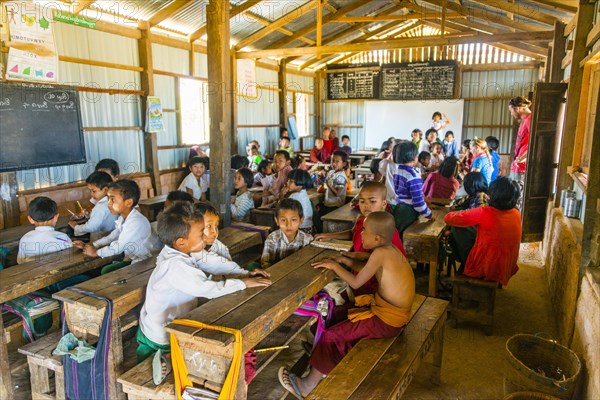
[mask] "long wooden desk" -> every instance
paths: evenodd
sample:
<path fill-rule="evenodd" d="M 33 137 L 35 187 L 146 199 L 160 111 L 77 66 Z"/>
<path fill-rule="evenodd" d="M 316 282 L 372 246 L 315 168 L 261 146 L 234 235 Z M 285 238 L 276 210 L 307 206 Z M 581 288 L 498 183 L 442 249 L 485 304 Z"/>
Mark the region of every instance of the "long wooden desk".
<path fill-rule="evenodd" d="M 251 288 L 209 301 L 181 318 L 199 321 L 209 324 L 234 328 L 242 331 L 243 352 L 247 352 L 267 336 L 292 314 L 296 309 L 333 279 L 332 271 L 313 268 L 310 263 L 335 252 L 307 246 L 269 268 L 272 283 L 270 287 Z M 233 350 L 232 335 L 210 330 L 204 330 L 171 324 L 166 327 L 167 332 L 175 334 L 184 356 L 190 377 L 195 382 L 205 384 L 214 390 L 219 390 L 224 380 L 230 364 Z M 236 398 L 246 398 L 243 359 Z"/>
<path fill-rule="evenodd" d="M 84 256 L 80 249 L 71 248 L 43 256 L 38 260 L 10 267 L 0 271 L 0 304 L 8 301 L 87 271 L 98 268 L 111 262 L 119 256 L 103 258 L 92 258 Z M 0 399 L 10 399 L 14 397 L 11 381 L 10 370 L 3 319 L 0 312 Z"/>
<path fill-rule="evenodd" d="M 444 217 L 448 212 L 448 208 L 442 208 L 432 208 L 432 212 L 435 218 L 434 222 L 418 220 L 407 228 L 403 233 L 403 243 L 409 259 L 419 262 L 429 263 L 429 280 L 428 295 L 436 297 L 436 286 L 438 262 L 440 261 L 440 240 L 446 226 L 444 222 Z"/>
<path fill-rule="evenodd" d="M 357 218 L 361 215 L 359 210 L 353 209 L 352 210 L 350 202 L 327 214 L 321 218 L 323 223 L 323 230 L 325 233 L 345 231 L 346 230 L 352 229 Z"/>
<path fill-rule="evenodd" d="M 164 194 L 145 199 L 139 201 L 140 212 L 151 222 L 155 220 L 159 212 L 164 208 L 164 204 L 166 200 L 168 195 Z"/>
<path fill-rule="evenodd" d="M 13 247 L 18 246 L 18 243 L 22 236 L 31 231 L 35 229 L 35 226 L 28 223 L 27 224 L 21 225 L 14 227 L 0 230 L 0 246 L 5 247 Z M 68 226 L 68 223 L 70 219 L 70 216 L 60 216 L 57 222 L 56 227 L 57 230 Z"/>

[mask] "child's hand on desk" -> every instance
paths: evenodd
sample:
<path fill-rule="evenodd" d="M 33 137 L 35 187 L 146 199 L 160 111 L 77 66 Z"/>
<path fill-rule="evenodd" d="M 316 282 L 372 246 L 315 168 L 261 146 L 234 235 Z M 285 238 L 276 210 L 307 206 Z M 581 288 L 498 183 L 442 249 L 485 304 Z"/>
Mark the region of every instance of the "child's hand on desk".
<path fill-rule="evenodd" d="M 332 259 L 326 258 L 311 264 L 315 268 L 323 268 L 335 271 L 340 268 L 342 268 L 340 264 Z"/>
<path fill-rule="evenodd" d="M 252 278 L 246 278 L 242 279 L 247 288 L 256 287 L 269 286 L 271 283 L 271 281 L 267 279 L 263 278 L 254 277 Z"/>
<path fill-rule="evenodd" d="M 73 246 L 79 249 L 85 249 L 83 248 L 87 245 L 82 241 L 78 240 L 75 240 L 71 243 L 73 243 Z"/>
<path fill-rule="evenodd" d="M 92 245 L 87 243 L 83 249 L 83 254 L 90 257 L 97 257 L 97 252 L 96 248 Z"/>
<path fill-rule="evenodd" d="M 249 276 L 254 277 L 258 276 L 262 276 L 266 278 L 268 278 L 270 277 L 270 273 L 262 269 L 258 268 L 256 269 L 255 269 L 249 273 Z"/>
<path fill-rule="evenodd" d="M 317 241 L 330 241 L 331 239 L 331 238 L 330 234 L 326 233 L 319 233 L 314 236 L 314 240 Z"/>

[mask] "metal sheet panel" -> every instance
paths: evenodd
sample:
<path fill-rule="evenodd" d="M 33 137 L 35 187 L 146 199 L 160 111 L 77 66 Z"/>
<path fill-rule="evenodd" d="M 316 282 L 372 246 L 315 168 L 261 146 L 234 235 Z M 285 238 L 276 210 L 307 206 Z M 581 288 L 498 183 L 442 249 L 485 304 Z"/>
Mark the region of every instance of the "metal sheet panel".
<path fill-rule="evenodd" d="M 189 74 L 189 52 L 185 50 L 156 44 L 152 44 L 153 66 L 154 70 L 162 70 L 185 75 Z"/>

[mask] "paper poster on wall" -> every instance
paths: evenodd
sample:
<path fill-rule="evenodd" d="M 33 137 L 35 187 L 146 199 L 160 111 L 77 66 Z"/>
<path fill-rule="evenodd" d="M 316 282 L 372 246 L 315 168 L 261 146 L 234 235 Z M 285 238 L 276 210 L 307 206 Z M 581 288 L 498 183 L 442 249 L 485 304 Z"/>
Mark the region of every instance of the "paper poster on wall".
<path fill-rule="evenodd" d="M 29 10 L 25 7 L 6 7 L 6 16 L 10 34 L 9 51 L 6 72 L 7 79 L 18 80 L 28 80 L 52 82 L 56 82 L 58 78 L 58 60 L 53 36 L 52 25 L 43 15 L 33 10 Z"/>
<path fill-rule="evenodd" d="M 256 68 L 254 60 L 248 59 L 238 59 L 237 62 L 237 91 L 238 95 L 245 97 L 254 98 L 258 98 L 258 89 L 256 79 Z"/>
<path fill-rule="evenodd" d="M 147 99 L 146 127 L 146 132 L 159 132 L 164 130 L 163 117 L 163 112 L 160 97 L 151 97 L 150 95 Z"/>

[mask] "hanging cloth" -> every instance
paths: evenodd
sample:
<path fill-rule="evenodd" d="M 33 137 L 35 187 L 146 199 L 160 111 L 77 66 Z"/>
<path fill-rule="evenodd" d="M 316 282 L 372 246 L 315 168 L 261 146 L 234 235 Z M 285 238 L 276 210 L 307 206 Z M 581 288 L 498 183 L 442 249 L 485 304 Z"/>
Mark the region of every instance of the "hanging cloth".
<path fill-rule="evenodd" d="M 234 335 L 234 340 L 233 357 L 231 365 L 219 396 L 219 400 L 233 399 L 236 389 L 243 355 L 242 340 L 242 335 L 240 330 L 224 327 L 210 325 L 196 321 L 184 319 L 172 320 L 171 324 L 179 325 L 202 329 L 216 330 Z M 171 357 L 173 369 L 177 399 L 182 400 L 182 395 L 186 387 L 194 387 L 188 376 L 188 371 L 184 361 L 183 354 L 179 346 L 175 335 L 172 332 L 170 336 L 171 350 Z"/>

